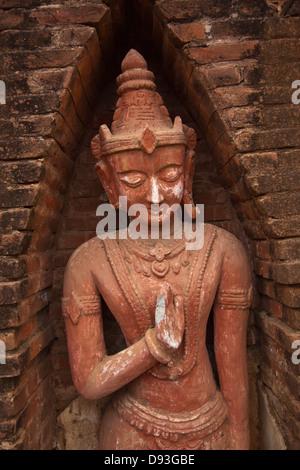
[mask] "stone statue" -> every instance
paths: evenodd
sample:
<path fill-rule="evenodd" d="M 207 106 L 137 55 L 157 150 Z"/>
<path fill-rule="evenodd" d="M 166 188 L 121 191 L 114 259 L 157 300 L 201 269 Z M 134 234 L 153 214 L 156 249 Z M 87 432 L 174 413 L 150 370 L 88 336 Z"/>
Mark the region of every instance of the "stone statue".
<path fill-rule="evenodd" d="M 79 393 L 87 399 L 97 399 L 112 394 L 112 399 L 106 407 L 101 423 L 99 447 L 105 450 L 151 449 L 176 450 L 217 449 L 248 449 L 249 441 L 246 339 L 247 319 L 251 296 L 251 275 L 246 255 L 240 242 L 231 234 L 213 225 L 205 224 L 203 246 L 196 250 L 187 250 L 184 237 L 175 239 L 172 229 L 170 239 L 93 238 L 79 247 L 71 257 L 66 268 L 62 301 L 73 380 Z M 142 56 L 132 49 L 122 62 L 122 73 L 117 79 L 119 98 L 115 112 L 111 131 L 103 124 L 92 141 L 92 152 L 97 159 L 96 170 L 112 206 L 118 207 L 120 196 L 126 196 L 128 207 L 138 203 L 146 207 L 149 219 L 144 222 L 149 225 L 152 215 L 160 225 L 171 204 L 186 204 L 192 207 L 191 216 L 195 217 L 196 206 L 192 206 L 192 184 L 195 161 L 194 150 L 196 139 L 194 131 L 183 124 L 178 116 L 173 123 L 156 90 L 154 77 Z M 127 348 L 115 354 L 107 355 L 104 339 L 101 315 L 101 297 L 105 301 L 124 334 Z M 206 326 L 212 307 L 214 314 L 214 346 L 220 389 L 216 384 L 206 347 Z M 166 211 L 151 213 L 151 205 L 165 204 Z"/>

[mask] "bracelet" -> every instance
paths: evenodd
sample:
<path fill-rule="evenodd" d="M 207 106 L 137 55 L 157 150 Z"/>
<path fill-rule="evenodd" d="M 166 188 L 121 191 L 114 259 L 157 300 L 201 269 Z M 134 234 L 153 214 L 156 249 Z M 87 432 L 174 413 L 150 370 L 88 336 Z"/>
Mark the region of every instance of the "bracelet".
<path fill-rule="evenodd" d="M 158 341 L 155 335 L 155 328 L 150 328 L 152 329 L 148 329 L 145 335 L 145 340 L 148 348 L 152 356 L 159 362 L 165 364 L 169 363 L 171 361 L 172 355 L 168 353 L 161 348 L 158 343 Z"/>

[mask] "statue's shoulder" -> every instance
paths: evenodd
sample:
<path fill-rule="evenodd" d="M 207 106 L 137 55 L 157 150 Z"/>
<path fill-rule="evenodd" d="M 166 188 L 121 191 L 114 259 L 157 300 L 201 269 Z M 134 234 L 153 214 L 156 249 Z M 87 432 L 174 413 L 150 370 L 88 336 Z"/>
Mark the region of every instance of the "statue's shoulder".
<path fill-rule="evenodd" d="M 78 270 L 80 268 L 81 272 L 86 272 L 92 270 L 92 266 L 96 263 L 99 265 L 100 263 L 105 261 L 106 257 L 103 242 L 97 236 L 90 239 L 82 244 L 73 252 L 68 261 L 67 265 L 67 269 Z"/>
<path fill-rule="evenodd" d="M 220 249 L 224 255 L 228 255 L 229 256 L 235 253 L 244 253 L 245 249 L 242 243 L 235 235 L 228 231 L 218 226 L 210 224 L 205 224 L 205 232 L 209 232 L 213 231 L 215 234 L 215 241 L 214 243 L 218 249 Z"/>

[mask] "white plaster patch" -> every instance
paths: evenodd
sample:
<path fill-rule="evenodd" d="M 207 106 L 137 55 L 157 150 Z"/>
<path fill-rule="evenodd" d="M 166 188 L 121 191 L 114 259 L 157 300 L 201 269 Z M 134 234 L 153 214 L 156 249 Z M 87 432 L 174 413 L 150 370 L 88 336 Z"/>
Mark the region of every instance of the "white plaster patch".
<path fill-rule="evenodd" d="M 163 319 L 165 314 L 165 300 L 163 296 L 160 296 L 157 302 L 155 314 L 155 319 L 156 323 L 160 323 Z"/>

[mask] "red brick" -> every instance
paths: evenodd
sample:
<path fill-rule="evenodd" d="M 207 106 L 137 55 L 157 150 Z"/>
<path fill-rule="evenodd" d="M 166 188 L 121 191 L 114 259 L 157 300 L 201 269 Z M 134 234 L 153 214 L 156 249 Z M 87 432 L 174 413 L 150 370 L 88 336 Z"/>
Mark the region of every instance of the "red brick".
<path fill-rule="evenodd" d="M 300 235 L 300 216 L 296 215 L 292 216 L 282 219 L 276 219 L 272 218 L 266 219 L 261 223 L 266 234 L 272 238 L 296 237 Z"/>
<path fill-rule="evenodd" d="M 24 10 L 22 9 L 12 9 L 5 11 L 1 10 L 0 21 L 0 30 L 4 30 L 19 27 L 17 26 L 21 25 L 24 19 Z"/>
<path fill-rule="evenodd" d="M 26 263 L 26 268 L 28 273 L 30 273 L 41 270 L 47 270 L 52 268 L 53 264 L 53 254 L 51 250 L 41 253 L 29 252 L 24 256 L 24 260 Z"/>
<path fill-rule="evenodd" d="M 284 307 L 284 319 L 285 323 L 293 329 L 298 330 L 300 330 L 300 309 L 293 308 L 285 306 Z"/>
<path fill-rule="evenodd" d="M 172 38 L 180 45 L 196 40 L 206 39 L 205 25 L 195 22 L 190 23 L 186 23 L 182 24 L 181 23 L 173 24 L 168 24 L 167 26 Z"/>
<path fill-rule="evenodd" d="M 265 217 L 273 217 L 278 219 L 282 217 L 287 217 L 299 214 L 300 206 L 300 192 L 281 192 L 279 193 L 268 194 L 255 199 L 256 206 L 261 214 Z"/>
<path fill-rule="evenodd" d="M 272 37 L 276 38 L 285 37 L 298 37 L 299 35 L 300 21 L 300 17 L 294 16 L 296 17 L 291 17 L 269 18 L 264 22 L 264 26 L 265 32 L 267 38 L 272 38 Z"/>
<path fill-rule="evenodd" d="M 246 106 L 254 104 L 260 104 L 261 96 L 259 92 L 253 88 L 240 84 L 241 85 L 221 87 L 214 90 L 219 108 L 230 108 L 236 106 Z"/>
<path fill-rule="evenodd" d="M 270 242 L 266 240 L 262 240 L 264 241 L 258 241 L 254 242 L 254 253 L 256 257 L 263 259 L 267 259 L 267 260 L 271 259 Z"/>
<path fill-rule="evenodd" d="M 17 137 L 19 138 L 9 139 L 0 142 L 0 160 L 17 160 L 22 159 L 41 158 L 45 156 L 50 142 L 42 138 L 32 137 Z"/>
<path fill-rule="evenodd" d="M 241 74 L 238 66 L 218 65 L 214 65 L 214 68 L 208 68 L 207 70 L 203 70 L 203 74 L 206 76 L 208 88 L 213 88 L 227 86 L 238 85 L 242 80 Z"/>
<path fill-rule="evenodd" d="M 294 191 L 299 188 L 300 172 L 297 168 L 293 168 L 279 173 L 279 172 L 275 170 L 271 173 L 258 175 L 247 175 L 245 178 L 246 184 L 251 194 L 256 196 L 272 192 L 290 191 Z M 265 169 L 263 166 L 263 172 Z"/>
<path fill-rule="evenodd" d="M 263 38 L 265 33 L 265 20 L 263 23 L 261 20 L 254 18 L 240 18 L 239 17 L 232 19 L 228 19 L 221 21 L 216 21 L 212 23 L 211 28 L 211 34 L 214 39 L 221 39 L 225 40 L 229 38 L 252 38 L 256 39 Z"/>
<path fill-rule="evenodd" d="M 230 186 L 238 182 L 240 176 L 240 172 L 239 167 L 234 159 L 235 151 L 234 143 L 232 139 L 232 135 L 228 132 L 224 132 L 218 139 L 216 142 L 212 142 L 213 145 L 212 150 L 213 155 L 215 159 L 217 170 L 221 171 L 229 187 Z"/>
<path fill-rule="evenodd" d="M 77 61 L 79 56 L 85 53 L 87 54 L 86 50 L 81 46 L 75 47 L 53 48 L 47 49 L 41 49 L 33 51 L 16 51 L 4 52 L 0 54 L 0 58 L 2 62 L 3 69 L 3 73 L 7 73 L 22 70 L 34 69 L 38 68 L 61 67 L 72 65 Z"/>
<path fill-rule="evenodd" d="M 283 309 L 282 304 L 277 301 L 266 296 L 261 296 L 261 305 L 262 309 L 266 310 L 268 313 L 278 318 L 282 318 L 283 314 Z"/>
<path fill-rule="evenodd" d="M 272 279 L 272 266 L 271 262 L 265 260 L 261 260 L 256 258 L 254 261 L 254 265 L 255 271 L 257 275 L 265 277 L 270 279 L 271 277 Z"/>
<path fill-rule="evenodd" d="M 20 186 L 12 186 L 4 188 L 0 190 L 0 194 L 1 202 L 0 206 L 4 208 L 23 206 L 34 206 L 37 200 L 39 192 L 39 185 L 35 184 L 36 185 L 30 184 L 32 185 Z"/>
<path fill-rule="evenodd" d="M 11 258 L 5 257 L 0 257 L 0 267 L 1 277 L 13 279 L 21 277 L 25 274 L 25 261 L 22 259 Z"/>
<path fill-rule="evenodd" d="M 257 280 L 257 284 L 259 292 L 263 294 L 269 298 L 276 300 L 276 291 L 275 282 L 270 280 L 259 277 Z M 266 305 L 269 299 L 265 299 Z"/>
<path fill-rule="evenodd" d="M 40 160 L 36 160 L 32 161 L 29 160 L 25 161 L 21 161 L 8 163 L 4 162 L 0 162 L 0 181 L 4 182 L 13 183 L 34 183 L 39 181 L 42 173 L 43 166 L 43 162 Z"/>
<path fill-rule="evenodd" d="M 197 47 L 189 48 L 185 49 L 185 53 L 189 59 L 195 60 L 197 64 L 203 64 L 213 62 L 231 61 L 238 60 L 251 57 L 254 57 L 257 52 L 258 41 L 252 40 L 254 41 L 246 41 L 237 43 L 215 44 L 210 44 L 205 47 Z"/>
<path fill-rule="evenodd" d="M 13 325 L 16 326 L 25 322 L 32 316 L 41 310 L 48 306 L 50 297 L 49 291 L 45 289 L 37 292 L 26 298 L 22 300 L 19 304 L 18 309 L 18 313 L 19 317 L 18 320 L 18 324 Z"/>
<path fill-rule="evenodd" d="M 300 38 L 285 38 L 283 39 L 277 39 L 265 41 L 260 43 L 260 52 L 261 60 L 266 64 L 282 64 L 286 62 L 290 64 L 294 61 L 295 62 L 299 61 L 299 56 Z"/>
<path fill-rule="evenodd" d="M 75 158 L 76 152 L 78 149 L 79 142 L 76 135 L 75 135 L 70 127 L 60 113 L 56 112 L 55 115 L 54 125 L 50 135 L 55 141 L 61 149 L 66 154 L 68 154 L 70 158 Z"/>
<path fill-rule="evenodd" d="M 62 236 L 60 238 L 58 242 L 58 248 L 61 249 L 69 249 L 73 248 L 74 249 L 86 241 L 96 236 L 96 231 L 88 232 L 78 232 L 73 231 L 75 232 L 69 232 Z"/>
<path fill-rule="evenodd" d="M 196 2 L 193 0 L 183 0 L 179 2 L 171 0 L 162 0 L 157 4 L 155 8 L 156 14 L 168 22 L 176 20 L 193 19 L 199 17 L 208 15 L 214 17 L 226 16 L 231 2 L 229 2 L 226 0 L 208 0 L 205 2 Z"/>
<path fill-rule="evenodd" d="M 266 314 L 265 312 L 261 312 L 257 317 L 259 326 L 265 334 L 269 336 L 277 343 L 287 351 L 290 353 L 294 352 L 291 347 L 292 343 L 296 340 L 299 340 L 299 333 L 293 330 L 286 325 L 279 318 L 275 318 Z"/>
<path fill-rule="evenodd" d="M 15 209 L 11 209 L 3 210 L 0 213 L 0 225 L 2 233 L 9 232 L 9 236 L 11 236 L 13 230 L 19 229 L 22 230 L 28 228 L 32 214 L 32 209 L 24 208 L 19 208 Z"/>
<path fill-rule="evenodd" d="M 292 147 L 292 146 L 297 147 L 300 137 L 300 131 L 298 127 L 287 128 L 269 129 L 265 130 L 261 129 L 246 129 L 240 131 L 235 139 L 235 144 L 240 152 L 248 152 L 260 150 L 274 149 L 281 148 L 285 148 L 287 144 Z"/>
<path fill-rule="evenodd" d="M 49 344 L 53 339 L 53 328 L 51 324 L 49 327 L 34 335 L 30 340 L 30 351 L 29 356 L 30 360 L 33 360 L 43 349 L 49 345 Z"/>
<path fill-rule="evenodd" d="M 293 261 L 287 262 L 280 262 L 272 264 L 272 278 L 276 281 L 283 284 L 300 284 L 300 261 Z"/>
<path fill-rule="evenodd" d="M 289 167 L 295 167 L 295 170 L 297 170 L 297 165 L 299 161 L 299 155 L 297 149 L 290 149 L 286 150 L 284 149 L 282 150 L 271 151 L 261 152 L 256 152 L 252 154 L 248 154 L 240 155 L 240 160 L 243 167 L 245 171 L 257 174 L 257 173 L 267 175 L 271 172 L 272 173 L 277 173 L 279 177 L 281 172 L 285 173 Z"/>
<path fill-rule="evenodd" d="M 294 308 L 299 308 L 300 306 L 300 287 L 297 285 L 292 286 L 288 285 L 278 284 L 276 287 L 277 297 L 279 301 L 288 306 Z"/>
<path fill-rule="evenodd" d="M 57 92 L 55 93 L 51 93 L 27 96 L 19 95 L 16 97 L 8 97 L 6 101 L 6 106 L 0 108 L 0 117 L 5 117 L 6 113 L 13 117 L 15 116 L 17 117 L 21 114 L 25 114 L 37 113 L 39 114 L 51 112 L 57 108 L 59 104 L 59 93 Z"/>
<path fill-rule="evenodd" d="M 1 282 L 0 285 L 0 303 L 1 305 L 6 304 L 12 304 L 16 303 L 22 298 L 21 291 L 21 281 L 11 281 L 9 282 Z"/>
<path fill-rule="evenodd" d="M 231 199 L 233 203 L 238 202 L 244 202 L 248 200 L 249 198 L 249 193 L 246 187 L 244 180 L 244 178 L 240 178 L 237 182 L 231 185 L 230 189 L 231 195 Z M 240 175 L 241 169 L 240 160 L 238 156 L 236 154 L 231 160 L 234 161 L 234 159 L 236 163 L 236 167 L 235 172 Z M 230 161 L 228 165 L 225 166 L 230 166 L 231 161 Z"/>
<path fill-rule="evenodd" d="M 258 107 L 254 107 L 234 107 L 230 109 L 226 109 L 221 112 L 227 122 L 229 127 L 233 129 L 239 129 L 241 128 L 259 125 L 260 115 L 261 117 L 262 111 Z"/>
<path fill-rule="evenodd" d="M 48 25 L 77 23 L 82 24 L 89 24 L 95 26 L 102 18 L 108 8 L 106 5 L 100 4 L 83 4 L 77 5 L 50 5 L 42 6 L 36 9 L 34 9 L 30 12 L 30 16 L 36 19 L 41 24 L 50 24 Z"/>
<path fill-rule="evenodd" d="M 258 217 L 258 212 L 252 199 L 247 201 L 241 202 L 235 204 L 235 208 L 239 217 L 244 219 L 245 218 L 249 219 L 250 220 L 256 220 Z"/>
<path fill-rule="evenodd" d="M 288 260 L 300 259 L 300 238 L 289 238 L 291 239 L 275 240 L 271 240 L 271 246 L 272 252 L 275 258 L 275 259 Z"/>

